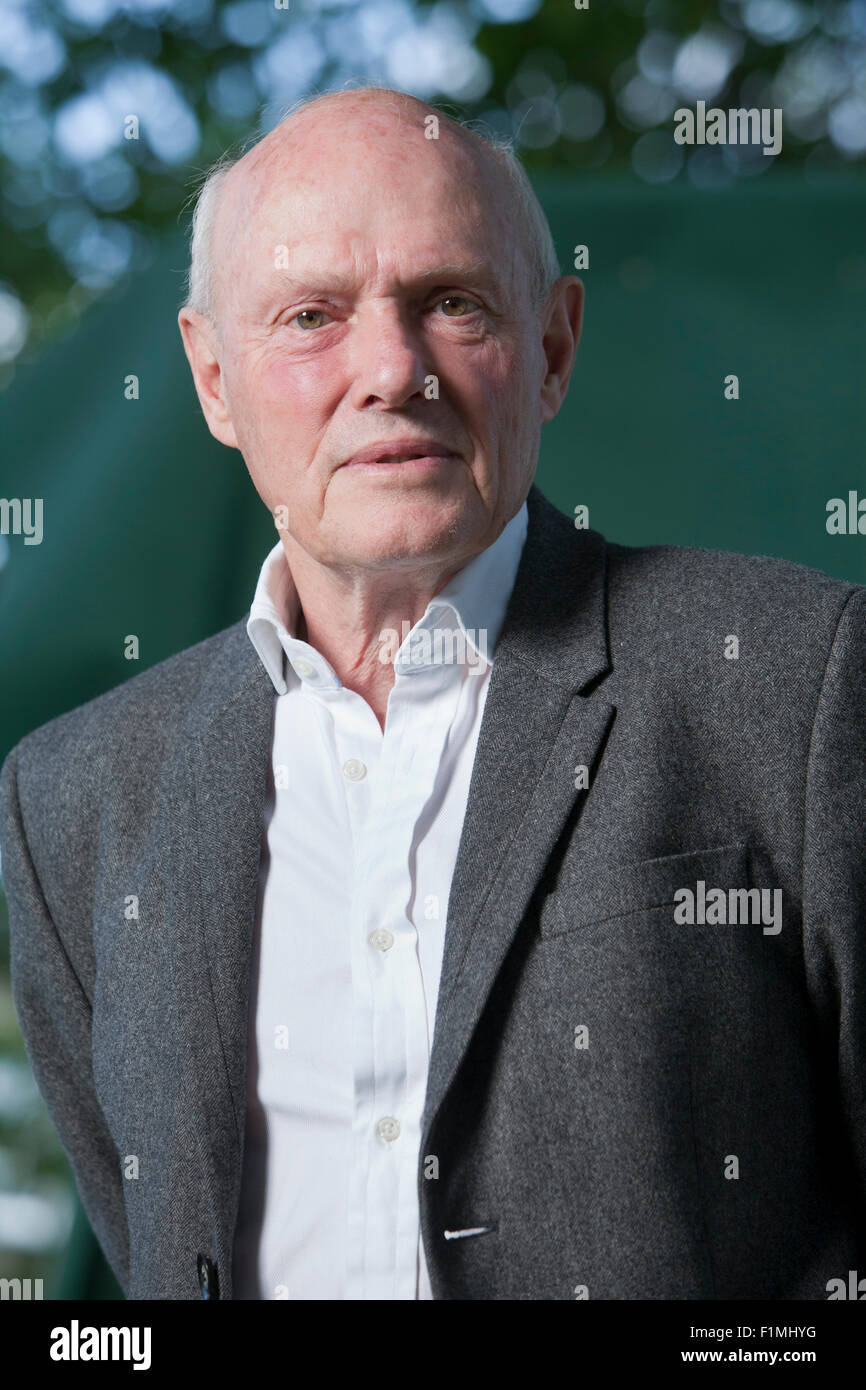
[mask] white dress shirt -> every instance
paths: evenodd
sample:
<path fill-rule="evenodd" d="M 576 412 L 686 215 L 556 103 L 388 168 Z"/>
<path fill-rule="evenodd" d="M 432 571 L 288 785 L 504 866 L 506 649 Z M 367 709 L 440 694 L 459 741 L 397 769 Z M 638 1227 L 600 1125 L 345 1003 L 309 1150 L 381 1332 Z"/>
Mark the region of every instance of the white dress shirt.
<path fill-rule="evenodd" d="M 296 636 L 299 601 L 281 542 L 264 561 L 248 622 L 248 634 L 275 687 L 271 793 L 266 810 L 251 979 L 246 1132 L 241 1198 L 233 1261 L 235 1297 L 269 1299 L 428 1299 L 432 1297 L 420 1235 L 418 1193 L 420 1134 L 451 884 L 495 649 L 528 528 L 525 503 L 494 543 L 467 565 L 432 599 L 420 621 L 382 647 L 396 669 L 383 731 L 364 697 L 344 687 L 326 658 Z"/>

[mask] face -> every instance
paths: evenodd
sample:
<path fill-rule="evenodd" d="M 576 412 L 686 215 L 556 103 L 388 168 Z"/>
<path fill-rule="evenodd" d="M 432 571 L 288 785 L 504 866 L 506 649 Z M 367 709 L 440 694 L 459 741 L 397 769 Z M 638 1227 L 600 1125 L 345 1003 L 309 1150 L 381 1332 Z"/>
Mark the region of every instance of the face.
<path fill-rule="evenodd" d="M 559 409 L 580 328 L 580 282 L 562 280 L 547 315 L 532 306 L 525 258 L 514 240 L 500 178 L 440 125 L 440 140 L 424 139 L 424 106 L 408 105 L 398 121 L 392 108 L 359 98 L 354 105 L 321 103 L 265 139 L 230 174 L 222 189 L 214 233 L 220 329 L 182 310 L 181 327 L 203 407 L 215 437 L 241 451 L 258 492 L 291 542 L 322 564 L 362 571 L 464 561 L 493 542 L 529 491 L 537 460 L 541 424 Z"/>

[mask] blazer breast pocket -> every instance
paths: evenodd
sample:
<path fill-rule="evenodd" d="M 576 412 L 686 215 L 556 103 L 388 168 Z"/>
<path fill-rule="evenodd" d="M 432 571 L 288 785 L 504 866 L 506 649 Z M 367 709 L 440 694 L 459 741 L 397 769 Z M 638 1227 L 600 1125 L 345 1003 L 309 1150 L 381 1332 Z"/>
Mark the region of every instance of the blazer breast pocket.
<path fill-rule="evenodd" d="M 685 889 L 693 893 L 699 911 L 701 900 L 701 884 L 706 895 L 714 888 L 726 891 L 752 889 L 750 847 L 746 842 L 624 863 L 597 861 L 581 866 L 579 874 L 564 878 L 543 908 L 540 919 L 540 933 L 543 938 L 555 937 L 594 924 L 626 925 L 631 917 L 658 909 L 668 909 L 672 923 L 678 892 Z"/>

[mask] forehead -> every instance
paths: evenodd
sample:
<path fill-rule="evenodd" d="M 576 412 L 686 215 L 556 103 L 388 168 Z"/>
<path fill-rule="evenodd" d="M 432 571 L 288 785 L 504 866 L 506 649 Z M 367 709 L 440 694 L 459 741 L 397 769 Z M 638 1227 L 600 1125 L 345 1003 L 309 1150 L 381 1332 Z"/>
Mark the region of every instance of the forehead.
<path fill-rule="evenodd" d="M 285 248 L 282 282 L 331 274 L 348 283 L 410 282 L 441 267 L 482 266 L 488 280 L 503 289 L 513 286 L 521 257 L 516 251 L 513 214 L 503 173 L 442 124 L 438 141 L 425 138 L 424 107 L 395 119 L 389 113 L 365 111 L 309 113 L 306 120 L 268 137 L 230 172 L 219 206 L 215 239 L 218 292 L 227 313 L 242 313 L 252 300 L 280 282 L 277 248 Z"/>

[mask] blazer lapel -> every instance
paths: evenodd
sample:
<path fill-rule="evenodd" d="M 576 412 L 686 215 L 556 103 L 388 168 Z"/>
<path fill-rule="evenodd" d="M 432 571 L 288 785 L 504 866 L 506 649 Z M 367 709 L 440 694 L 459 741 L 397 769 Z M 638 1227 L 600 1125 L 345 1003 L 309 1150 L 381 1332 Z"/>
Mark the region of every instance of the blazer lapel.
<path fill-rule="evenodd" d="M 580 693 L 609 667 L 605 589 L 605 542 L 597 532 L 576 530 L 533 486 L 528 497 L 529 527 L 511 599 L 496 649 L 449 900 L 444 952 L 423 1122 L 422 1155 L 437 1111 L 457 1071 L 494 982 L 561 831 L 579 795 L 574 770 L 579 764 L 593 770 L 615 712 L 611 703 Z"/>
<path fill-rule="evenodd" d="M 177 764 L 173 770 L 168 801 L 176 830 L 171 874 L 170 951 L 178 1014 L 192 1068 L 191 1103 L 198 1105 L 203 1147 L 214 1191 L 214 1212 L 227 1219 L 226 1240 L 231 1236 L 240 1181 L 244 1126 L 250 966 L 270 762 L 274 688 L 247 636 L 245 618 L 229 630 L 183 727 Z"/>

